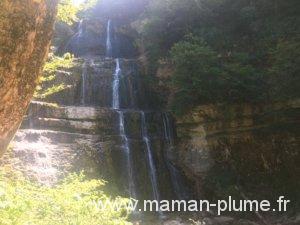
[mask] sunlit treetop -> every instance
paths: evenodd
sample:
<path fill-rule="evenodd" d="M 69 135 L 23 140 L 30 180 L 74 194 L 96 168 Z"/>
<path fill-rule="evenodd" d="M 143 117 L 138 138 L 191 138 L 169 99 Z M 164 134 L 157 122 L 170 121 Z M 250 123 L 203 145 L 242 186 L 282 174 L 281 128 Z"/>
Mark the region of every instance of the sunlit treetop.
<path fill-rule="evenodd" d="M 78 21 L 78 13 L 79 11 L 83 11 L 95 5 L 98 0 L 60 0 L 58 7 L 57 19 L 60 21 L 67 23 L 69 25 L 73 24 L 73 23 Z"/>
<path fill-rule="evenodd" d="M 76 6 L 80 6 L 83 2 L 84 3 L 85 0 L 72 0 L 72 4 Z"/>

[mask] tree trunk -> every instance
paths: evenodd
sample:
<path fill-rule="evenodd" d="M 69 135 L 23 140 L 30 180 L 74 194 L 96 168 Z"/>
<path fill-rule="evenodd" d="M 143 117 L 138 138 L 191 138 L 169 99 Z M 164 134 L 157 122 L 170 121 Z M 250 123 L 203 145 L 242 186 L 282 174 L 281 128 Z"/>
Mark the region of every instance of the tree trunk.
<path fill-rule="evenodd" d="M 57 0 L 0 0 L 0 157 L 13 137 L 20 124 L 35 90 L 42 67 L 48 51 L 52 35 L 54 22 L 56 14 L 56 10 Z"/>

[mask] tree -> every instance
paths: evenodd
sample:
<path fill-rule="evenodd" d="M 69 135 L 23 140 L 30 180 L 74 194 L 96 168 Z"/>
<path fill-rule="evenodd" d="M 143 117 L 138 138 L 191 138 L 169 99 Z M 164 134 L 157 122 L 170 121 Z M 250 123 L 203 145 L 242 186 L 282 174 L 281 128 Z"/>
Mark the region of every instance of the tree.
<path fill-rule="evenodd" d="M 177 89 L 175 96 L 175 102 L 173 105 L 176 112 L 181 113 L 191 108 L 195 102 L 201 102 L 214 101 L 219 98 L 218 92 L 222 84 L 222 74 L 220 64 L 217 53 L 210 48 L 205 41 L 197 37 L 190 35 L 185 40 L 174 45 L 171 51 L 171 54 L 175 69 L 175 73 L 173 77 L 173 81 Z"/>
<path fill-rule="evenodd" d="M 141 35 L 140 45 L 149 62 L 148 71 L 148 76 L 155 76 L 161 62 L 173 61 L 173 73 L 169 89 L 176 92 L 169 95 L 173 97 L 173 109 L 178 112 L 183 110 L 187 111 L 200 104 L 223 102 L 231 103 L 250 102 L 262 102 L 288 99 L 299 97 L 298 84 L 299 62 L 299 0 L 256 0 L 252 1 L 246 0 L 151 0 L 140 20 L 138 30 Z M 193 38 L 185 39 L 188 34 L 193 34 Z"/>
<path fill-rule="evenodd" d="M 78 10 L 79 12 L 79 7 L 74 5 L 72 1 L 73 0 L 61 0 L 58 6 L 57 19 L 63 22 L 64 22 L 69 25 L 74 24 L 72 23 L 78 20 L 77 16 Z"/>

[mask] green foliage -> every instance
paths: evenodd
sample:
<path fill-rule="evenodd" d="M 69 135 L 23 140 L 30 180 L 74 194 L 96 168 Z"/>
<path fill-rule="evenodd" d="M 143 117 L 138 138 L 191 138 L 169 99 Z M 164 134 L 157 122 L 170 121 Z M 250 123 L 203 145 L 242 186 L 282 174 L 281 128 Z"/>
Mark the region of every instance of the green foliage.
<path fill-rule="evenodd" d="M 200 97 L 209 101 L 211 97 L 210 90 L 216 92 L 218 91 L 217 82 L 215 81 L 223 79 L 219 76 L 220 72 L 219 60 L 217 54 L 201 39 L 190 36 L 185 41 L 175 44 L 171 51 L 172 58 L 175 65 L 175 74 L 173 80 L 178 90 L 175 97 L 176 101 L 175 107 L 176 111 L 183 112 L 180 110 L 188 110 L 192 106 L 193 102 L 198 101 Z M 215 95 L 214 97 L 219 97 Z"/>
<path fill-rule="evenodd" d="M 58 6 L 57 16 L 58 20 L 59 20 L 66 23 L 66 24 L 71 25 L 78 20 L 77 14 L 79 10 L 79 7 L 75 6 L 72 2 L 72 0 L 61 0 Z"/>
<path fill-rule="evenodd" d="M 158 66 L 158 60 L 172 58 L 175 71 L 172 89 L 177 90 L 173 104 L 175 111 L 180 111 L 190 109 L 199 104 L 214 102 L 248 102 L 265 101 L 299 97 L 299 92 L 297 88 L 299 67 L 299 17 L 297 11 L 299 9 L 297 0 L 278 1 L 266 0 L 249 1 L 245 0 L 175 0 L 161 1 L 157 0 L 152 0 L 140 20 L 138 30 L 142 36 L 142 43 L 150 63 L 155 65 L 150 72 L 153 76 Z M 192 33 L 192 38 L 184 38 Z"/>
<path fill-rule="evenodd" d="M 67 53 L 62 57 L 56 56 L 52 54 L 49 58 L 44 67 L 44 76 L 46 76 L 53 75 L 58 69 L 65 68 L 69 68 L 73 66 L 73 62 L 74 56 L 69 53 Z"/>
<path fill-rule="evenodd" d="M 150 2 L 148 7 L 145 20 L 143 21 L 143 25 L 142 34 L 147 41 L 146 47 L 149 47 L 150 51 L 152 47 L 156 47 L 154 49 L 160 56 L 166 56 L 167 51 L 171 48 L 173 44 L 181 40 L 188 33 L 193 29 L 192 25 L 197 12 L 197 8 L 194 1 L 171 0 L 163 1 L 158 0 L 154 0 Z"/>
<path fill-rule="evenodd" d="M 5 225 L 22 225 L 26 224 L 43 225 L 91 225 L 89 224 L 98 225 L 129 225 L 132 223 L 126 222 L 127 215 L 125 210 L 118 211 L 112 210 L 108 207 L 101 209 L 92 202 L 103 201 L 110 201 L 112 204 L 117 202 L 128 201 L 120 198 L 114 200 L 105 195 L 100 189 L 105 183 L 100 180 L 86 180 L 82 174 L 78 175 L 74 174 L 65 179 L 62 183 L 54 187 L 50 187 L 40 186 L 27 180 L 23 177 L 14 173 L 7 173 L 2 170 L 0 174 L 0 224 Z"/>
<path fill-rule="evenodd" d="M 67 86 L 63 84 L 58 84 L 60 85 L 55 85 L 49 88 L 48 88 L 45 90 L 42 89 L 41 86 L 38 86 L 34 95 L 34 97 L 39 99 L 43 99 L 51 95 L 55 94 L 64 90 L 68 87 Z"/>
<path fill-rule="evenodd" d="M 248 61 L 249 56 L 246 54 L 237 53 L 229 55 L 222 55 L 213 50 L 204 40 L 196 36 L 188 35 L 185 40 L 175 44 L 171 50 L 171 55 L 175 68 L 175 73 L 172 79 L 174 84 L 177 89 L 173 105 L 174 110 L 178 113 L 181 114 L 192 108 L 196 104 L 212 103 L 221 102 L 231 102 L 248 101 L 246 102 L 258 101 L 263 95 L 264 83 L 260 77 L 261 75 Z"/>
<path fill-rule="evenodd" d="M 74 5 L 72 1 L 73 0 L 60 0 L 58 7 L 57 17 L 59 21 L 61 21 L 69 25 L 71 25 L 79 20 L 79 14 L 84 14 L 82 13 L 88 10 L 95 5 L 98 1 L 99 0 L 87 0 L 82 4 L 78 6 Z"/>
<path fill-rule="evenodd" d="M 285 99 L 283 98 L 299 97 L 299 88 L 300 80 L 299 76 L 300 72 L 300 44 L 299 39 L 288 41 L 282 41 L 284 40 L 279 41 L 276 47 L 271 56 L 272 64 L 271 68 L 269 70 L 270 81 L 271 91 L 271 96 L 274 98 Z"/>
<path fill-rule="evenodd" d="M 71 68 L 74 64 L 73 60 L 74 58 L 70 53 L 66 53 L 63 57 L 59 57 L 51 54 L 48 60 L 45 64 L 43 71 L 43 75 L 41 76 L 40 81 L 41 84 L 52 81 L 56 78 L 56 74 L 55 74 L 58 69 L 66 69 Z M 67 86 L 66 85 L 62 83 L 62 84 L 55 85 L 49 88 L 44 88 L 40 85 L 37 86 L 36 91 L 34 95 L 35 98 L 45 98 L 50 95 L 57 93 L 67 88 Z"/>

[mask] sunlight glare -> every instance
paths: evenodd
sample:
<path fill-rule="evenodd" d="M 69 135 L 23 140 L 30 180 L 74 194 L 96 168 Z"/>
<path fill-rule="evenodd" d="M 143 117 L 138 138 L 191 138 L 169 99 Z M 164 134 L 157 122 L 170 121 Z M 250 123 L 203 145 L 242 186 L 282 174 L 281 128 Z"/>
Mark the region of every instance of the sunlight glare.
<path fill-rule="evenodd" d="M 73 4 L 77 6 L 78 6 L 84 2 L 84 0 L 72 0 Z"/>

